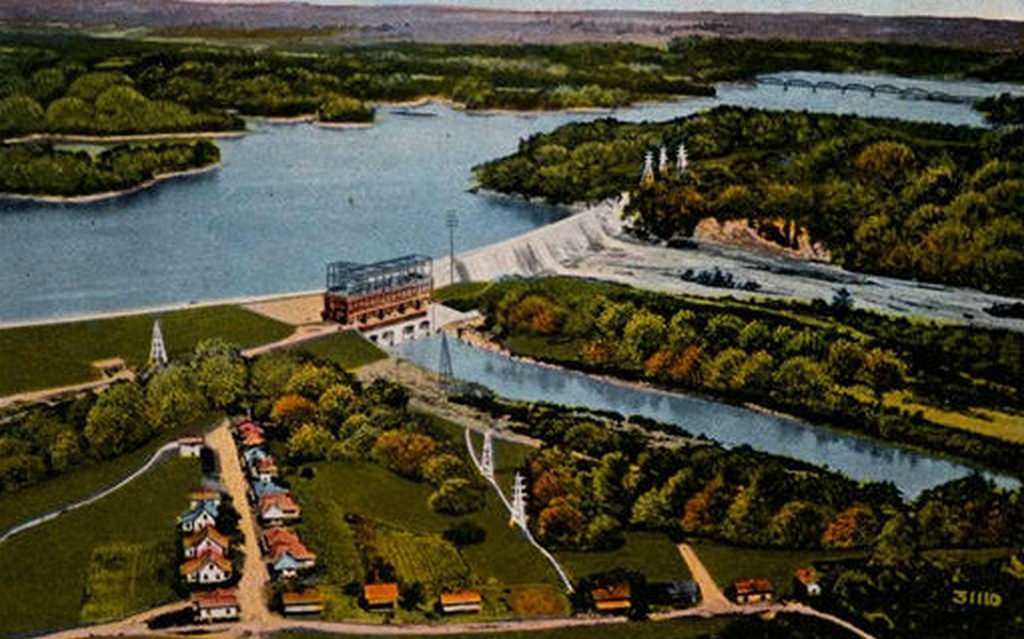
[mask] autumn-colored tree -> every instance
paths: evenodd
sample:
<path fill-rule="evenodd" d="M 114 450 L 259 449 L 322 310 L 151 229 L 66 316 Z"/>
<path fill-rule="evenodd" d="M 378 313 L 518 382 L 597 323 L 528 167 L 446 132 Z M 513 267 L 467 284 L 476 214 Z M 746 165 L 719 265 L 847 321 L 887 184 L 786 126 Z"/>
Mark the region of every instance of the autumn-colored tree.
<path fill-rule="evenodd" d="M 568 494 L 569 490 L 564 474 L 554 470 L 548 470 L 536 476 L 531 487 L 531 494 L 535 503 L 539 505 L 545 505 L 554 499 Z"/>
<path fill-rule="evenodd" d="M 541 512 L 538 518 L 537 531 L 539 537 L 543 543 L 566 547 L 571 547 L 579 544 L 584 528 L 585 519 L 571 498 L 563 497 L 555 497 Z"/>
<path fill-rule="evenodd" d="M 587 341 L 582 347 L 580 354 L 582 359 L 586 362 L 593 365 L 605 365 L 614 361 L 616 354 L 616 344 L 610 340 L 600 339 Z"/>
<path fill-rule="evenodd" d="M 272 420 L 289 431 L 294 430 L 304 423 L 316 421 L 317 407 L 313 402 L 298 394 L 286 394 L 275 402 L 271 411 Z"/>
<path fill-rule="evenodd" d="M 381 434 L 374 446 L 372 455 L 377 461 L 398 474 L 412 478 L 419 478 L 421 474 L 421 468 L 423 464 L 434 452 L 436 445 L 434 440 L 430 436 L 399 430 L 389 430 Z"/>
<path fill-rule="evenodd" d="M 851 548 L 864 547 L 872 542 L 879 532 L 880 524 L 874 512 L 869 506 L 862 504 L 854 504 L 837 515 L 827 526 L 822 534 L 821 541 L 822 545 L 828 548 Z"/>
<path fill-rule="evenodd" d="M 529 295 L 511 305 L 507 310 L 507 317 L 506 322 L 509 328 L 519 331 L 536 334 L 546 335 L 554 333 L 560 328 L 565 313 L 556 304 L 546 297 L 539 295 Z"/>
<path fill-rule="evenodd" d="M 686 532 L 699 532 L 711 522 L 709 510 L 715 494 L 722 486 L 721 477 L 716 477 L 705 484 L 704 488 L 687 500 L 684 509 L 681 525 Z"/>
<path fill-rule="evenodd" d="M 667 370 L 675 360 L 675 354 L 672 350 L 666 349 L 661 349 L 650 356 L 644 363 L 644 372 L 646 377 L 651 378 L 660 378 L 664 376 Z"/>
<path fill-rule="evenodd" d="M 703 349 L 699 346 L 694 345 L 687 348 L 675 358 L 670 369 L 668 374 L 670 379 L 675 382 L 693 385 L 697 383 L 699 379 L 700 364 L 703 356 Z"/>

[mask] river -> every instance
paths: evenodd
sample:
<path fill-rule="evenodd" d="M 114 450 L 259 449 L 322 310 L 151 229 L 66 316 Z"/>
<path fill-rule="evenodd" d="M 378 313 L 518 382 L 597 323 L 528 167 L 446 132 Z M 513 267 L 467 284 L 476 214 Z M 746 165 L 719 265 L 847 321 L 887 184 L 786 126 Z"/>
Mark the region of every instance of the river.
<path fill-rule="evenodd" d="M 439 255 L 447 250 L 445 211 L 458 210 L 457 250 L 467 250 L 512 237 L 563 216 L 564 210 L 467 192 L 473 165 L 514 151 L 519 139 L 573 121 L 584 121 L 607 115 L 583 113 L 467 114 L 434 104 L 413 110 L 381 108 L 376 126 L 366 129 L 323 129 L 310 124 L 272 124 L 253 119 L 250 136 L 221 140 L 222 166 L 215 172 L 173 180 L 139 193 L 95 204 L 64 205 L 3 201 L 0 208 L 0 323 L 207 300 L 316 289 L 322 286 L 324 263 L 336 259 L 367 261 L 413 252 Z M 646 105 L 615 111 L 614 117 L 630 120 L 667 120 L 723 104 L 850 113 L 974 125 L 983 124 L 980 116 L 966 105 L 900 99 L 896 97 L 763 86 L 722 85 L 718 97 Z M 981 83 L 927 81 L 929 88 L 959 94 L 999 93 L 1009 87 Z M 811 79 L 863 80 L 863 76 L 800 74 Z M 918 85 L 922 82 L 872 75 L 874 81 Z"/>
<path fill-rule="evenodd" d="M 747 444 L 757 450 L 798 459 L 835 470 L 858 480 L 892 482 L 908 497 L 913 498 L 922 491 L 972 472 L 971 467 L 938 456 L 906 449 L 849 433 L 814 426 L 798 420 L 686 395 L 626 385 L 569 370 L 538 365 L 472 346 L 456 339 L 449 341 L 455 377 L 483 385 L 502 396 L 516 400 L 543 401 L 644 416 L 664 423 L 676 425 L 694 435 L 704 435 L 727 446 Z M 440 338 L 431 338 L 403 343 L 396 347 L 396 355 L 431 370 L 438 370 L 440 361 Z M 991 475 L 1001 485 L 1014 486 L 1020 482 L 1010 477 Z"/>

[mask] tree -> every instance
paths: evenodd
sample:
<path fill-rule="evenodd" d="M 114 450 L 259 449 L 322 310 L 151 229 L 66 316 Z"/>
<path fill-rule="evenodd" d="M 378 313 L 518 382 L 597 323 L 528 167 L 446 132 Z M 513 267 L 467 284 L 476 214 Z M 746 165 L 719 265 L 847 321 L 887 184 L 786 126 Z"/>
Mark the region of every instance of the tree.
<path fill-rule="evenodd" d="M 813 548 L 820 545 L 825 523 L 821 510 L 815 505 L 806 501 L 795 500 L 788 503 L 773 516 L 768 526 L 768 538 L 776 545 L 788 548 Z"/>
<path fill-rule="evenodd" d="M 157 373 L 148 383 L 146 389 L 146 411 L 151 423 L 159 429 L 168 429 L 178 426 L 193 424 L 201 417 L 207 406 L 206 401 L 198 386 L 191 370 L 183 365 L 172 365 Z"/>
<path fill-rule="evenodd" d="M 285 393 L 285 387 L 298 367 L 298 363 L 293 354 L 285 352 L 275 352 L 262 355 L 258 357 L 252 367 L 251 376 L 251 383 L 257 393 L 266 397 L 277 397 Z"/>
<path fill-rule="evenodd" d="M 697 334 L 693 324 L 695 320 L 695 316 L 693 312 L 683 309 L 674 314 L 670 320 L 667 329 L 667 337 L 668 345 L 673 349 L 681 349 L 697 343 Z"/>
<path fill-rule="evenodd" d="M 151 428 L 146 418 L 146 402 L 142 391 L 136 383 L 120 383 L 112 386 L 100 395 L 88 414 L 83 434 L 93 455 L 100 458 L 116 457 L 144 441 L 151 434 Z"/>
<path fill-rule="evenodd" d="M 702 383 L 711 388 L 722 390 L 726 389 L 737 375 L 744 363 L 748 361 L 748 354 L 740 348 L 726 348 L 720 352 L 713 359 L 705 360 L 701 370 Z"/>
<path fill-rule="evenodd" d="M 562 324 L 565 312 L 545 296 L 537 295 L 527 295 L 507 308 L 507 316 L 505 322 L 510 329 L 520 332 L 542 335 L 549 335 L 557 332 Z"/>
<path fill-rule="evenodd" d="M 427 500 L 430 508 L 436 512 L 452 515 L 462 515 L 477 511 L 484 507 L 484 488 L 478 484 L 464 478 L 452 478 L 443 481 Z"/>
<path fill-rule="evenodd" d="M 381 434 L 373 448 L 372 455 L 380 463 L 391 470 L 401 475 L 412 478 L 419 478 L 421 474 L 421 468 L 424 462 L 434 453 L 435 443 L 433 439 L 426 435 L 397 430 L 390 430 Z"/>
<path fill-rule="evenodd" d="M 797 356 L 786 360 L 775 373 L 774 382 L 779 392 L 798 401 L 806 402 L 815 401 L 821 397 L 832 385 L 832 381 L 823 366 L 813 359 L 803 356 Z"/>
<path fill-rule="evenodd" d="M 857 375 L 863 366 L 866 358 L 866 354 L 862 346 L 858 343 L 850 340 L 842 339 L 832 342 L 829 346 L 827 363 L 833 377 L 840 383 L 846 385 L 853 383 Z"/>
<path fill-rule="evenodd" d="M 315 421 L 317 408 L 313 402 L 298 394 L 286 394 L 275 402 L 271 411 L 271 418 L 290 432 L 303 424 Z"/>
<path fill-rule="evenodd" d="M 431 483 L 435 485 L 440 485 L 449 479 L 456 478 L 465 478 L 468 474 L 468 470 L 462 460 L 450 453 L 443 453 L 429 458 L 423 465 L 422 472 L 424 478 Z"/>
<path fill-rule="evenodd" d="M 907 366 L 898 356 L 890 351 L 878 348 L 874 348 L 866 354 L 863 366 L 859 375 L 860 379 L 871 386 L 878 393 L 883 393 L 889 390 L 902 387 L 906 382 Z"/>
<path fill-rule="evenodd" d="M 873 510 L 865 504 L 855 504 L 838 514 L 827 526 L 822 534 L 821 542 L 824 547 L 842 549 L 857 548 L 866 546 L 872 542 L 878 534 L 880 527 L 879 522 Z"/>
<path fill-rule="evenodd" d="M 609 301 L 605 306 L 601 314 L 597 319 L 596 326 L 600 334 L 606 338 L 616 340 L 621 336 L 623 330 L 636 311 L 635 307 L 630 303 L 618 303 Z"/>
<path fill-rule="evenodd" d="M 245 362 L 237 348 L 218 338 L 202 340 L 196 348 L 193 360 L 197 384 L 210 405 L 218 409 L 224 409 L 235 404 L 245 392 L 248 372 Z"/>
<path fill-rule="evenodd" d="M 628 506 L 631 500 L 623 486 L 623 480 L 628 474 L 630 466 L 629 461 L 622 452 L 616 451 L 605 454 L 602 458 L 599 465 L 593 470 L 591 485 L 594 499 L 601 510 L 620 518 L 628 515 Z"/>
<path fill-rule="evenodd" d="M 0 436 L 0 487 L 4 491 L 14 491 L 24 486 L 35 482 L 42 478 L 45 473 L 45 465 L 43 459 L 38 455 L 32 454 L 31 447 L 27 441 L 11 436 Z"/>
<path fill-rule="evenodd" d="M 633 505 L 630 520 L 631 525 L 649 529 L 659 529 L 669 526 L 672 510 L 667 494 L 659 488 L 652 488 L 638 498 Z"/>
<path fill-rule="evenodd" d="M 350 386 L 343 384 L 335 384 L 327 389 L 319 398 L 318 405 L 320 422 L 325 426 L 337 429 L 342 428 L 348 419 L 359 407 L 358 397 Z M 356 428 L 343 428 L 347 432 L 352 432 Z"/>
<path fill-rule="evenodd" d="M 17 95 L 0 100 L 0 133 L 7 134 L 17 134 L 37 132 L 43 128 L 45 115 L 43 110 L 39 103 L 27 96 L 21 95 Z"/>
<path fill-rule="evenodd" d="M 405 411 L 408 404 L 409 398 L 408 391 L 400 384 L 381 378 L 377 378 L 368 386 L 364 389 L 364 397 L 368 403 L 387 407 L 399 411 Z"/>
<path fill-rule="evenodd" d="M 872 552 L 871 564 L 889 567 L 894 567 L 904 565 L 915 558 L 917 550 L 915 532 L 910 519 L 903 513 L 897 513 L 887 521 L 877 539 Z"/>
<path fill-rule="evenodd" d="M 621 345 L 622 351 L 626 360 L 635 364 L 641 363 L 662 346 L 665 339 L 666 326 L 663 318 L 645 309 L 641 309 L 630 318 L 624 327 Z"/>
<path fill-rule="evenodd" d="M 297 461 L 312 461 L 324 459 L 335 440 L 329 431 L 321 426 L 310 423 L 306 423 L 295 430 L 288 440 L 288 455 L 290 459 Z"/>
<path fill-rule="evenodd" d="M 286 392 L 299 395 L 316 402 L 327 389 L 341 382 L 340 378 L 336 371 L 326 366 L 318 366 L 309 362 L 298 367 L 291 376 L 285 388 Z"/>
<path fill-rule="evenodd" d="M 81 448 L 77 434 L 71 430 L 64 430 L 58 434 L 49 450 L 50 460 L 50 467 L 57 473 L 63 472 L 82 461 L 82 453 Z"/>
<path fill-rule="evenodd" d="M 748 392 L 763 392 L 770 389 L 774 367 L 774 358 L 764 350 L 749 355 L 738 367 L 728 383 L 729 387 L 734 390 L 744 390 Z"/>
<path fill-rule="evenodd" d="M 540 513 L 537 524 L 538 536 L 542 543 L 565 547 L 575 547 L 579 546 L 585 521 L 584 517 L 573 501 L 567 497 L 562 496 L 553 498 Z"/>
<path fill-rule="evenodd" d="M 608 514 L 602 513 L 595 516 L 589 523 L 585 532 L 583 542 L 587 549 L 594 551 L 608 551 L 621 547 L 624 543 L 624 537 L 622 531 L 622 526 L 618 520 Z"/>
<path fill-rule="evenodd" d="M 740 333 L 747 326 L 739 317 L 729 314 L 716 314 L 709 319 L 705 327 L 704 338 L 710 349 L 714 351 L 719 351 L 736 344 Z"/>
<path fill-rule="evenodd" d="M 745 350 L 750 351 L 756 351 L 770 348 L 772 343 L 772 333 L 770 327 L 760 320 L 753 320 L 747 323 L 738 336 L 738 345 Z"/>

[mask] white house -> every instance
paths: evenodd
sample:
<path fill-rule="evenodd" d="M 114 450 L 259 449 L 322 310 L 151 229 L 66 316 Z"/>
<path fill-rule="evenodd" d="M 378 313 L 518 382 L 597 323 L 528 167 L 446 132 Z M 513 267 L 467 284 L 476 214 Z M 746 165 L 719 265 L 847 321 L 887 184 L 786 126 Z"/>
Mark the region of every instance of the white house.
<path fill-rule="evenodd" d="M 231 578 L 233 571 L 231 562 L 225 558 L 211 553 L 209 553 L 185 562 L 180 569 L 181 574 L 189 584 L 216 584 L 223 583 Z"/>
<path fill-rule="evenodd" d="M 218 513 L 218 508 L 213 502 L 203 502 L 196 507 L 180 515 L 178 519 L 178 525 L 181 532 L 186 533 L 190 533 L 197 532 L 205 528 L 215 526 Z"/>
<path fill-rule="evenodd" d="M 219 589 L 207 592 L 193 594 L 192 601 L 195 621 L 199 623 L 238 620 L 240 613 L 240 608 L 236 594 L 236 589 Z"/>
<path fill-rule="evenodd" d="M 179 456 L 185 458 L 195 458 L 200 457 L 204 442 L 203 438 L 198 436 L 186 436 L 178 439 Z"/>
<path fill-rule="evenodd" d="M 202 556 L 206 554 L 213 554 L 219 556 L 224 556 L 229 552 L 230 542 L 228 538 L 212 527 L 207 527 L 198 532 L 186 537 L 183 542 L 184 557 L 189 558 L 194 558 Z"/>

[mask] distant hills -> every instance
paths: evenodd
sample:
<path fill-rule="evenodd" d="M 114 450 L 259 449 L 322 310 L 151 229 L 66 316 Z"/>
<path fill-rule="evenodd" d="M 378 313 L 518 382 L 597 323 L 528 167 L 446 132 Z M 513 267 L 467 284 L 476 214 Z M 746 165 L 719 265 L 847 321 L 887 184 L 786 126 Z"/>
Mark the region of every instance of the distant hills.
<path fill-rule="evenodd" d="M 88 27 L 139 27 L 158 29 L 196 26 L 251 29 L 288 28 L 337 30 L 331 39 L 336 44 L 407 40 L 453 43 L 548 43 L 629 41 L 656 44 L 687 35 L 856 41 L 873 40 L 898 43 L 994 49 L 1021 48 L 1024 44 L 1024 22 L 953 18 L 913 17 L 879 17 L 817 14 L 679 13 L 620 11 L 551 12 L 487 10 L 425 6 L 328 6 L 289 2 L 249 4 L 185 2 L 178 0 L 49 0 L 42 2 L 0 0 L 0 22 L 10 25 L 60 24 Z"/>

